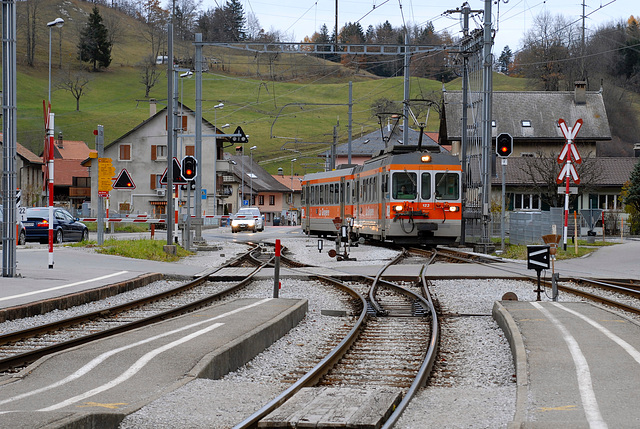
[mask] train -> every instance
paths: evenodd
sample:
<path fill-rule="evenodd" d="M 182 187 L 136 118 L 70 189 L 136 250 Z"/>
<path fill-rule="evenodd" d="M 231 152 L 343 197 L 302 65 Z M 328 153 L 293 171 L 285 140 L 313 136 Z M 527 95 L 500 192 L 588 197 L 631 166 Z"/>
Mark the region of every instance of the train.
<path fill-rule="evenodd" d="M 329 171 L 306 174 L 302 180 L 301 226 L 306 234 L 320 236 L 337 235 L 342 227 L 347 226 L 352 239 L 393 243 L 397 245 L 433 247 L 437 245 L 453 245 L 460 239 L 462 202 L 461 197 L 462 169 L 459 159 L 440 147 L 440 152 L 423 150 L 418 146 L 390 146 L 362 164 L 341 166 Z"/>

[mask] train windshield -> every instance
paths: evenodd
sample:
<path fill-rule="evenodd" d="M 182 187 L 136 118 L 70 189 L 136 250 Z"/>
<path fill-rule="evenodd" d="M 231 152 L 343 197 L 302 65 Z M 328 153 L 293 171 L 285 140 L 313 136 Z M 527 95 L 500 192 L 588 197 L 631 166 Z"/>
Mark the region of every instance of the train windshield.
<path fill-rule="evenodd" d="M 435 196 L 437 200 L 459 200 L 459 175 L 456 173 L 437 173 L 435 176 L 435 184 L 436 192 Z"/>
<path fill-rule="evenodd" d="M 393 198 L 397 199 L 406 200 L 412 200 L 416 198 L 417 182 L 417 177 L 416 173 L 406 172 L 398 172 L 393 175 L 392 182 L 392 188 Z"/>

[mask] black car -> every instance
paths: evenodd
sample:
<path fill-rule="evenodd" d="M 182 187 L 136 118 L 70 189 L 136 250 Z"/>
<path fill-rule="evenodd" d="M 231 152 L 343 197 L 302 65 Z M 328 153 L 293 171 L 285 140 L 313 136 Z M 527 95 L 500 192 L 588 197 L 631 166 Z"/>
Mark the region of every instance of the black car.
<path fill-rule="evenodd" d="M 78 218 L 74 218 L 67 210 L 60 208 L 53 208 L 54 220 L 53 226 L 54 238 L 54 243 L 61 243 L 64 241 L 84 241 L 88 240 L 89 234 L 86 225 L 80 222 Z M 48 242 L 49 218 L 49 207 L 36 207 L 27 209 L 27 221 L 23 222 L 26 229 L 26 241 L 40 241 L 42 244 Z"/>
<path fill-rule="evenodd" d="M 26 240 L 26 232 L 25 227 L 22 222 L 18 219 L 17 224 L 17 237 L 16 235 L 18 245 L 24 245 Z M 3 207 L 4 206 L 0 205 L 0 223 L 4 222 L 3 221 Z"/>

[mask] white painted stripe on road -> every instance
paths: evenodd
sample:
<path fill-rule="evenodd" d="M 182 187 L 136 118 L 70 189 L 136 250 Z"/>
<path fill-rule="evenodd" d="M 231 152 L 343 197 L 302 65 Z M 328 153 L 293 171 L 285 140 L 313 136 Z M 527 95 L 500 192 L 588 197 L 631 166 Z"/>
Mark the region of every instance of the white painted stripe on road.
<path fill-rule="evenodd" d="M 209 326 L 184 337 L 148 352 L 139 359 L 126 371 L 118 377 L 113 380 L 98 387 L 81 394 L 75 396 L 59 403 L 36 411 L 40 411 L 44 412 L 57 410 L 73 404 L 107 390 L 112 388 L 126 381 L 132 377 L 149 363 L 153 358 L 162 353 L 224 325 L 224 323 L 215 323 Z"/>
<path fill-rule="evenodd" d="M 226 317 L 262 304 L 273 298 L 266 298 L 256 302 L 222 314 L 170 331 L 150 337 L 140 341 L 117 348 L 101 354 L 67 377 L 53 384 L 19 395 L 0 401 L 0 405 L 15 401 L 59 387 L 83 376 L 103 362 L 108 358 L 116 354 L 141 345 L 149 343 L 158 339 L 162 338 Z"/>
<path fill-rule="evenodd" d="M 558 329 L 561 333 L 564 340 L 568 347 L 576 367 L 576 374 L 583 407 L 587 421 L 591 429 L 605 429 L 608 427 L 602 418 L 593 388 L 589 367 L 587 362 L 577 342 L 565 326 L 546 309 L 540 303 L 532 302 L 531 304 L 546 316 Z"/>
<path fill-rule="evenodd" d="M 590 318 L 574 310 L 568 308 L 559 303 L 552 303 L 557 307 L 574 315 L 580 318 L 591 325 L 625 350 L 636 362 L 640 364 L 640 352 L 635 348 L 631 345 L 619 337 L 597 322 Z"/>
<path fill-rule="evenodd" d="M 122 271 L 102 276 L 68 284 L 58 286 L 46 289 L 42 289 L 29 292 L 21 294 L 4 297 L 0 298 L 0 302 L 18 298 L 40 294 L 48 292 L 67 288 L 79 285 L 107 279 L 113 277 L 128 273 L 128 271 Z"/>

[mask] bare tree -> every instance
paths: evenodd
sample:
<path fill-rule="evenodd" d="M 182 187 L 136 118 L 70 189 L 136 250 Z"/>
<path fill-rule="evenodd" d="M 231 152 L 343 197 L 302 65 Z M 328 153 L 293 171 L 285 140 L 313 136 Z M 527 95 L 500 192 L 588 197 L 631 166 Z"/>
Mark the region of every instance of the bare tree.
<path fill-rule="evenodd" d="M 73 71 L 69 69 L 66 75 L 63 74 L 59 76 L 55 85 L 56 88 L 70 92 L 76 100 L 76 111 L 79 111 L 80 98 L 88 92 L 87 86 L 91 80 L 88 74 L 80 70 Z"/>
<path fill-rule="evenodd" d="M 564 195 L 558 194 L 558 185 L 556 180 L 560 172 L 562 166 L 558 164 L 556 155 L 551 154 L 538 151 L 535 157 L 521 158 L 526 161 L 521 168 L 522 173 L 525 178 L 527 192 L 540 195 L 541 201 L 547 204 L 551 207 L 562 207 L 564 204 Z M 597 164 L 593 153 L 581 154 L 583 157 L 583 163 L 577 165 L 577 171 L 581 180 L 582 193 L 588 193 L 594 189 L 595 185 L 602 182 L 603 176 L 603 171 Z M 570 196 L 570 199 L 575 199 L 577 196 Z"/>
<path fill-rule="evenodd" d="M 40 25 L 39 8 L 41 0 L 26 0 L 23 8 L 18 8 L 18 15 L 17 17 L 18 23 L 17 27 L 25 34 L 26 42 L 26 60 L 28 65 L 34 67 L 35 51 L 37 44 L 37 39 L 38 29 Z"/>
<path fill-rule="evenodd" d="M 516 61 L 526 77 L 539 81 L 544 90 L 558 91 L 562 82 L 574 81 L 569 77 L 577 75 L 574 69 L 578 63 L 566 61 L 571 58 L 571 52 L 576 52 L 576 44 L 579 39 L 577 32 L 577 28 L 561 15 L 552 16 L 549 12 L 543 12 L 535 18 L 533 27 L 525 35 L 523 43 L 524 49 L 518 54 Z"/>
<path fill-rule="evenodd" d="M 161 7 L 159 0 L 145 0 L 139 9 L 137 19 L 147 25 L 140 26 L 141 35 L 150 44 L 150 54 L 153 58 L 157 58 L 162 52 L 167 39 L 166 28 L 167 21 L 169 16 L 169 12 Z"/>
<path fill-rule="evenodd" d="M 145 87 L 145 98 L 149 98 L 149 93 L 158 80 L 162 75 L 162 69 L 157 66 L 155 58 L 156 57 L 148 56 L 139 64 L 140 72 L 140 81 Z"/>

